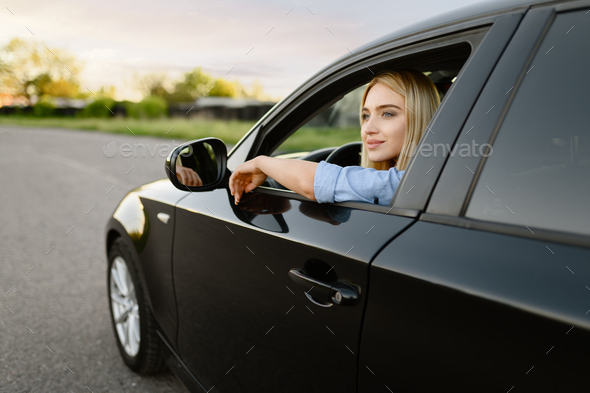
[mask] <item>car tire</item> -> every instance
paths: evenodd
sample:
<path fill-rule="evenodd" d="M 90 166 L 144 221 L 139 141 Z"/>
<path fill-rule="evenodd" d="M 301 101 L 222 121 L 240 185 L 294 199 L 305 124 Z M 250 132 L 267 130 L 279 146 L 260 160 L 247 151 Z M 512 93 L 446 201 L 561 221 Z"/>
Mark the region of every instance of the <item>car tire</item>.
<path fill-rule="evenodd" d="M 123 239 L 118 237 L 114 242 L 109 251 L 109 260 L 107 278 L 108 292 L 111 320 L 119 351 L 126 365 L 133 371 L 143 374 L 151 374 L 159 372 L 165 368 L 165 364 L 161 355 L 160 347 L 162 344 L 156 332 L 156 324 L 152 313 L 146 301 L 147 297 L 145 290 L 141 285 L 136 268 L 135 259 Z"/>

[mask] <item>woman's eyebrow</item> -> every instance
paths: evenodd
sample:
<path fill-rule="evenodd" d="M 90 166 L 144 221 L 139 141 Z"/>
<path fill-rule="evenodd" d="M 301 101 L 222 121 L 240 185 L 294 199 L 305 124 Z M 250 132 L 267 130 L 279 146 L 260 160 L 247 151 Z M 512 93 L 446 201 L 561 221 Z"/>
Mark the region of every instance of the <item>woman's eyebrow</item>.
<path fill-rule="evenodd" d="M 389 107 L 394 107 L 400 110 L 402 109 L 399 106 L 391 104 L 384 104 L 379 106 L 375 108 L 377 109 L 381 109 Z M 363 111 L 368 110 L 365 106 L 364 108 L 362 108 Z"/>

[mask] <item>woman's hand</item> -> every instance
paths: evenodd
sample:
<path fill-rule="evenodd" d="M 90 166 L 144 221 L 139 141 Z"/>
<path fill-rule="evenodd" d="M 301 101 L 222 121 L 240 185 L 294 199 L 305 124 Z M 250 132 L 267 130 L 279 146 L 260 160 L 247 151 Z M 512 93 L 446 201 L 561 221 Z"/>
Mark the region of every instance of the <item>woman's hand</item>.
<path fill-rule="evenodd" d="M 248 193 L 265 182 L 268 176 L 262 172 L 258 165 L 259 161 L 264 156 L 259 156 L 236 167 L 229 180 L 230 191 L 235 199 L 235 204 L 237 205 L 243 193 Z"/>
<path fill-rule="evenodd" d="M 201 179 L 195 171 L 190 168 L 180 166 L 176 166 L 176 175 L 178 179 L 183 185 L 190 186 L 202 186 L 203 184 Z"/>

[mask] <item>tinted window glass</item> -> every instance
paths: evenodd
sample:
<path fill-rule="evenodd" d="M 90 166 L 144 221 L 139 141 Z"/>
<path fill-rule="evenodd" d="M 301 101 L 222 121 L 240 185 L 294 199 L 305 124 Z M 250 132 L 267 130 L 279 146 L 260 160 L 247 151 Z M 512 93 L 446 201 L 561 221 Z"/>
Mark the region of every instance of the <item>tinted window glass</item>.
<path fill-rule="evenodd" d="M 585 234 L 590 234 L 590 54 L 588 48 L 588 38 L 590 34 L 590 16 L 585 11 L 558 14 L 529 68 L 500 129 L 491 154 L 487 159 L 465 215 L 477 219 Z"/>

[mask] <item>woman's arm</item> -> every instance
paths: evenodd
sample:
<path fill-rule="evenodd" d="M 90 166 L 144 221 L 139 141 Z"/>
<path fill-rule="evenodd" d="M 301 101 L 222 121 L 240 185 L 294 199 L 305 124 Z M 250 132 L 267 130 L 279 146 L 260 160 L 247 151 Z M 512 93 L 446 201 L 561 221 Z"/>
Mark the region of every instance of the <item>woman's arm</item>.
<path fill-rule="evenodd" d="M 229 180 L 229 184 L 230 190 L 235 199 L 237 205 L 243 193 L 247 193 L 264 183 L 267 177 L 269 176 L 287 188 L 310 199 L 315 201 L 314 190 L 314 178 L 318 163 L 294 159 L 283 159 L 264 156 L 259 156 L 238 166 L 232 174 Z"/>
<path fill-rule="evenodd" d="M 318 164 L 314 180 L 317 181 L 314 188 L 314 196 L 319 203 L 329 203 L 351 201 L 355 201 L 371 203 L 377 203 L 381 205 L 389 205 L 405 171 L 398 171 L 395 167 L 388 170 L 377 170 L 373 168 L 365 168 L 358 166 L 351 166 L 343 167 L 323 161 Z"/>

